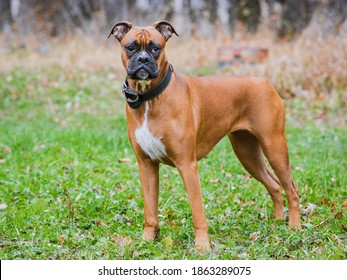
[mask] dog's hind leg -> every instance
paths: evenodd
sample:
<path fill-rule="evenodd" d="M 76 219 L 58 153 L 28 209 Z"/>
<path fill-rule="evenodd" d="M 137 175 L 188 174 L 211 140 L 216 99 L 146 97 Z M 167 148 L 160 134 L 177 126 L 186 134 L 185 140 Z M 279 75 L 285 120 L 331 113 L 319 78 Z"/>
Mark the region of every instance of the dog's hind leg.
<path fill-rule="evenodd" d="M 283 133 L 270 138 L 266 137 L 259 139 L 262 149 L 272 168 L 277 176 L 283 187 L 288 201 L 289 217 L 289 224 L 297 229 L 301 228 L 300 221 L 299 193 L 297 188 L 292 178 L 291 169 L 289 159 L 287 144 L 285 135 Z"/>
<path fill-rule="evenodd" d="M 244 167 L 253 177 L 259 181 L 265 186 L 269 193 L 273 202 L 274 206 L 274 211 L 276 219 L 283 220 L 283 208 L 282 189 L 280 183 L 276 177 L 271 173 L 267 166 L 265 162 L 263 153 L 259 143 L 255 136 L 250 133 L 246 131 L 237 131 L 228 135 L 233 148 L 236 155 Z"/>

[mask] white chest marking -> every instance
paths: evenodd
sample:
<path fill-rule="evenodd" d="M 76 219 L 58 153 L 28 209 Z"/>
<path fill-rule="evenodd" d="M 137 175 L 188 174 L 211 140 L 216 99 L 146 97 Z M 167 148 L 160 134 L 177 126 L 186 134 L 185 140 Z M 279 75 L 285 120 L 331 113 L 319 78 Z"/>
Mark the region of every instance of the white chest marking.
<path fill-rule="evenodd" d="M 164 145 L 160 139 L 153 136 L 148 127 L 148 116 L 149 106 L 147 101 L 145 104 L 145 109 L 144 120 L 142 126 L 135 131 L 135 135 L 137 142 L 140 146 L 145 154 L 149 156 L 152 160 L 157 160 L 162 161 L 167 155 L 166 150 Z"/>
<path fill-rule="evenodd" d="M 148 85 L 149 86 L 151 84 L 151 80 L 140 80 L 139 83 L 140 83 L 142 92 L 146 92 L 145 91 Z"/>

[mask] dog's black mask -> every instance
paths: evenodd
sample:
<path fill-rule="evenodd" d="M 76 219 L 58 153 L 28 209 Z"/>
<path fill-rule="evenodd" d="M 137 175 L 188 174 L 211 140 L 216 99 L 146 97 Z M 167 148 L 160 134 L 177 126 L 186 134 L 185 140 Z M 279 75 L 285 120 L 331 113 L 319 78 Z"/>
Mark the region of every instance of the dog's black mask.
<path fill-rule="evenodd" d="M 145 50 L 140 50 L 140 51 L 132 56 L 130 56 L 130 58 L 127 71 L 128 75 L 131 79 L 144 80 L 148 79 L 157 78 L 159 74 L 158 66 L 154 57 L 149 53 Z M 129 51 L 129 49 L 127 49 L 127 54 Z M 132 49 L 133 48 L 130 48 L 130 53 Z"/>
<path fill-rule="evenodd" d="M 129 59 L 128 69 L 127 70 L 128 76 L 132 79 L 144 80 L 148 79 L 157 78 L 159 75 L 159 71 L 158 66 L 156 61 L 159 57 L 161 52 L 161 45 L 151 40 L 148 42 L 138 42 L 137 39 L 126 44 L 125 49 L 127 55 Z"/>

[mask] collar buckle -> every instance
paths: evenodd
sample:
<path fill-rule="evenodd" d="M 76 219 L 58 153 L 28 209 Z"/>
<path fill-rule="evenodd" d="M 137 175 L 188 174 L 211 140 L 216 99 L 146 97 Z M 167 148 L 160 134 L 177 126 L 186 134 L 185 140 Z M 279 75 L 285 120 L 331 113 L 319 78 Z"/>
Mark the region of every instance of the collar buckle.
<path fill-rule="evenodd" d="M 137 92 L 131 89 L 128 85 L 126 81 L 124 81 L 122 91 L 126 101 L 127 101 L 128 105 L 133 109 L 138 109 L 141 105 L 142 102 L 141 101 L 139 96 Z"/>

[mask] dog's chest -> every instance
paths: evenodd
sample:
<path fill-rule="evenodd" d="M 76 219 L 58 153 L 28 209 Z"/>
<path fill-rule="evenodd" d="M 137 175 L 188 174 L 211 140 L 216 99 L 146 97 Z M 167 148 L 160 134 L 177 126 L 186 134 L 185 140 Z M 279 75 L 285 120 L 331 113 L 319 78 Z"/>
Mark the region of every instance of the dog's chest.
<path fill-rule="evenodd" d="M 166 158 L 167 155 L 165 146 L 159 137 L 154 137 L 153 133 L 149 130 L 148 121 L 148 120 L 149 105 L 147 101 L 145 104 L 145 108 L 144 119 L 141 127 L 137 128 L 135 131 L 135 137 L 137 142 L 140 146 L 144 153 L 149 156 L 152 160 L 156 160 L 161 161 Z"/>

